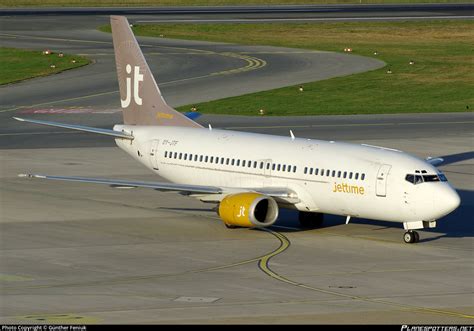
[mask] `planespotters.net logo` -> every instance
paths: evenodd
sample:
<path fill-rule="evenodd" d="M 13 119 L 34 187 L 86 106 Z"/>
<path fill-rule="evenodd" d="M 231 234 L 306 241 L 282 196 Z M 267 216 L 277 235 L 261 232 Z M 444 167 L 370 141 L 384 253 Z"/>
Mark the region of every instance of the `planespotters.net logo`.
<path fill-rule="evenodd" d="M 402 331 L 474 331 L 474 326 L 469 325 L 467 326 L 452 325 L 446 326 L 442 326 L 438 325 L 434 326 L 427 326 L 415 325 L 411 326 L 409 325 L 402 325 L 401 330 Z"/>

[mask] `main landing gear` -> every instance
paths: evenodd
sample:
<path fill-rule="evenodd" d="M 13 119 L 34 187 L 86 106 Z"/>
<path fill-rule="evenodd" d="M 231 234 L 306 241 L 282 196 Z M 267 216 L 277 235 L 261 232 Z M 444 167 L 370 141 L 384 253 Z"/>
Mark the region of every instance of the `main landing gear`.
<path fill-rule="evenodd" d="M 322 226 L 324 219 L 324 214 L 319 213 L 305 212 L 300 211 L 298 215 L 298 217 L 301 227 L 304 228 L 309 229 L 318 228 Z"/>
<path fill-rule="evenodd" d="M 415 243 L 419 242 L 420 237 L 419 236 L 418 232 L 411 230 L 410 230 L 406 232 L 405 233 L 403 237 L 405 243 Z"/>

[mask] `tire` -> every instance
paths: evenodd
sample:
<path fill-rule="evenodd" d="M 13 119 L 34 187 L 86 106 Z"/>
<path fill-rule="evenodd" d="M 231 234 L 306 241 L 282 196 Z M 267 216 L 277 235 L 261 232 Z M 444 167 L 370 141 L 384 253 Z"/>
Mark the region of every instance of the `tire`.
<path fill-rule="evenodd" d="M 415 241 L 415 235 L 412 231 L 408 231 L 404 233 L 403 239 L 405 243 L 414 243 Z"/>
<path fill-rule="evenodd" d="M 418 232 L 414 231 L 413 232 L 415 237 L 415 241 L 413 242 L 418 243 L 420 239 L 420 236 Z"/>

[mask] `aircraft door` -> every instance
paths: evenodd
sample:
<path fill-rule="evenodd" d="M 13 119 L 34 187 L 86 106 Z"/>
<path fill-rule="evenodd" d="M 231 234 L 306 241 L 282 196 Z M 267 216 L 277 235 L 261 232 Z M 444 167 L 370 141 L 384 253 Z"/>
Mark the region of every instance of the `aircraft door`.
<path fill-rule="evenodd" d="M 159 144 L 159 140 L 153 140 L 151 141 L 150 150 L 150 158 L 151 164 L 154 170 L 159 170 L 158 167 L 158 154 Z"/>
<path fill-rule="evenodd" d="M 380 197 L 385 197 L 387 193 L 387 178 L 389 174 L 391 167 L 391 165 L 390 165 L 385 164 L 381 165 L 377 174 L 376 185 L 376 195 Z"/>

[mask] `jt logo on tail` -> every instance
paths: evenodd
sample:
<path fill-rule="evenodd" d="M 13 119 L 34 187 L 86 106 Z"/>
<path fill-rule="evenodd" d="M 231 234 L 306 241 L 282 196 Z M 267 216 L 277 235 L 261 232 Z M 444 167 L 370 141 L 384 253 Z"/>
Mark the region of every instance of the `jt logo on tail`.
<path fill-rule="evenodd" d="M 134 66 L 134 77 L 133 82 L 134 80 L 133 89 L 133 96 L 134 100 L 137 105 L 142 105 L 142 98 L 140 98 L 139 93 L 139 82 L 143 81 L 144 77 L 140 72 L 140 67 L 138 66 Z M 125 108 L 129 106 L 131 101 L 131 77 L 126 77 L 126 96 L 125 100 L 121 100 L 121 104 L 122 108 Z M 126 64 L 126 72 L 128 75 L 131 73 L 132 69 L 130 64 Z"/>

